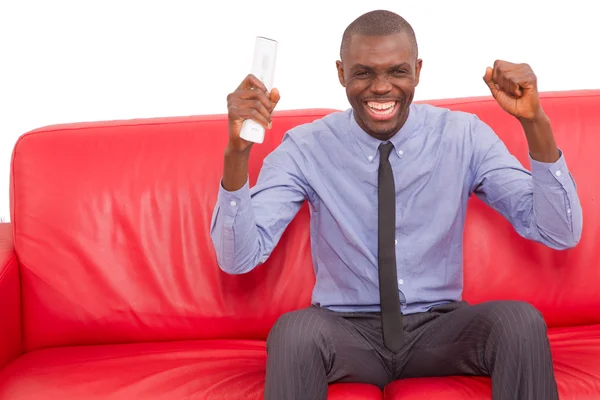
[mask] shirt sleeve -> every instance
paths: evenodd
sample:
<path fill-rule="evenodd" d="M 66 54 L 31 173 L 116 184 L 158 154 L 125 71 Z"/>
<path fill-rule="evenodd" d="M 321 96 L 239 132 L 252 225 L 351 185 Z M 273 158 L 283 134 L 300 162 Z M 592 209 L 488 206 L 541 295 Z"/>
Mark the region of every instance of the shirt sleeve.
<path fill-rule="evenodd" d="M 304 157 L 293 141 L 286 135 L 281 144 L 265 158 L 255 186 L 250 189 L 248 181 L 240 190 L 232 192 L 226 191 L 220 183 L 218 195 L 211 222 L 211 236 L 220 268 L 229 274 L 242 274 L 250 271 L 267 260 L 287 227 L 308 197 L 309 186 L 303 172 Z"/>
<path fill-rule="evenodd" d="M 505 145 L 489 126 L 478 120 L 473 129 L 474 152 L 471 166 L 474 178 L 471 189 L 479 198 L 506 217 L 521 236 L 544 244 L 552 248 L 561 250 L 573 247 L 579 242 L 582 230 L 582 211 L 576 188 L 576 184 L 567 166 L 563 153 L 559 149 L 560 157 L 555 163 L 538 162 L 530 157 L 531 171 L 526 170 L 514 156 L 510 153 Z"/>

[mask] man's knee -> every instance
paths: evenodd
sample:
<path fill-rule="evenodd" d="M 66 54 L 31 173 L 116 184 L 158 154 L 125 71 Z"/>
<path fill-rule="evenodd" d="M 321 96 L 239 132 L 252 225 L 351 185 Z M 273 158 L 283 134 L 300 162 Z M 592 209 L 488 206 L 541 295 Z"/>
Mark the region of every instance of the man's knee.
<path fill-rule="evenodd" d="M 301 350 L 305 350 L 311 346 L 320 346 L 325 340 L 330 340 L 331 326 L 332 322 L 324 315 L 324 311 L 314 308 L 307 308 L 283 314 L 276 322 L 269 333 L 267 340 L 267 351 L 279 348 L 285 348 L 286 351 Z"/>
<path fill-rule="evenodd" d="M 494 323 L 493 329 L 506 339 L 510 340 L 531 339 L 546 337 L 547 327 L 544 319 L 542 315 L 535 307 L 528 303 L 520 301 L 503 301 L 498 303 L 494 309 L 492 319 Z"/>

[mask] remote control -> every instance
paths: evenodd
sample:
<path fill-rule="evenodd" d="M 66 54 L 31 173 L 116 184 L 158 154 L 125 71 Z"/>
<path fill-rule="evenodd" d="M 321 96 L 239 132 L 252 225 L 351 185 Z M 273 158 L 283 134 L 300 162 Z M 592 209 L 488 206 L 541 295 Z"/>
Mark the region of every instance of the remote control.
<path fill-rule="evenodd" d="M 255 42 L 254 54 L 251 73 L 259 79 L 265 86 L 269 93 L 272 88 L 277 50 L 277 41 L 263 37 L 257 36 Z M 240 134 L 240 138 L 257 143 L 262 143 L 264 139 L 265 130 L 263 126 L 253 120 L 248 119 L 243 122 Z"/>

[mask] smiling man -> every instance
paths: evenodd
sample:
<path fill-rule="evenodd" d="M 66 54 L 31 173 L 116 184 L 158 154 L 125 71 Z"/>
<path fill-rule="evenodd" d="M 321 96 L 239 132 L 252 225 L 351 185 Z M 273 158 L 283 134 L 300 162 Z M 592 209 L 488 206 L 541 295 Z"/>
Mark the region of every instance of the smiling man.
<path fill-rule="evenodd" d="M 387 140 L 397 132 L 408 119 L 409 111 L 419 79 L 422 62 L 418 57 L 418 47 L 412 27 L 403 19 L 398 18 L 396 23 L 372 26 L 377 19 L 393 18 L 391 14 L 374 12 L 358 19 L 347 28 L 342 38 L 340 55 L 341 61 L 336 62 L 340 82 L 346 89 L 348 99 L 354 112 L 354 117 L 361 128 L 370 135 L 380 140 Z M 383 36 L 387 39 L 382 41 Z"/>
<path fill-rule="evenodd" d="M 249 75 L 228 98 L 229 140 L 224 159 L 224 173 L 210 229 L 221 269 L 232 274 L 246 273 L 266 260 L 304 201 L 311 205 L 311 241 L 316 280 L 311 307 L 285 314 L 274 324 L 267 341 L 266 399 L 326 399 L 328 382 L 365 382 L 381 387 L 398 378 L 458 375 L 491 376 L 494 400 L 557 399 L 558 395 L 544 319 L 532 305 L 517 301 L 499 301 L 470 305 L 462 300 L 462 237 L 468 198 L 473 193 L 507 218 L 521 236 L 559 250 L 576 246 L 582 230 L 582 212 L 574 183 L 562 152 L 557 148 L 549 119 L 540 105 L 535 76 L 529 65 L 497 61 L 484 72 L 484 80 L 500 107 L 519 120 L 529 147 L 531 173 L 511 155 L 495 133 L 474 115 L 412 103 L 422 66 L 413 29 L 403 18 L 392 12 L 378 10 L 360 16 L 344 31 L 337 69 L 340 84 L 345 88 L 351 108 L 290 130 L 276 149 L 266 157 L 255 187 L 248 186 L 248 160 L 252 144 L 239 137 L 242 122 L 250 117 L 268 128 L 280 93 L 274 88 L 269 94 L 259 80 Z"/>

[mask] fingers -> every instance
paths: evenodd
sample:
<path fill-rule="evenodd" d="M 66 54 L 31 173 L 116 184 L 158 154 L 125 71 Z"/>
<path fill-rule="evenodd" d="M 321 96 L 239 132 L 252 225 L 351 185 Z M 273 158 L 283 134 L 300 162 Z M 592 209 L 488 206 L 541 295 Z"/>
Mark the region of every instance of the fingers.
<path fill-rule="evenodd" d="M 261 91 L 255 90 L 240 90 L 236 92 L 238 96 L 233 96 L 242 100 L 255 100 L 263 106 L 270 113 L 274 107 L 271 100 L 269 96 Z M 257 103 L 257 107 L 259 106 Z"/>
<path fill-rule="evenodd" d="M 241 83 L 236 90 L 247 90 L 258 89 L 263 92 L 266 93 L 268 92 L 266 87 L 265 86 L 257 77 L 252 74 L 250 74 L 246 76 L 246 77 Z"/>
<path fill-rule="evenodd" d="M 262 111 L 256 108 L 252 107 L 252 105 L 246 107 L 245 108 L 243 104 L 242 107 L 238 109 L 236 115 L 238 120 L 242 121 L 247 119 L 251 119 L 258 123 L 266 129 L 270 129 L 271 121 L 270 114 L 266 114 Z M 249 100 L 245 102 L 253 102 Z"/>
<path fill-rule="evenodd" d="M 279 91 L 275 88 L 271 90 L 271 93 L 267 93 L 266 89 L 262 83 L 253 75 L 248 75 L 236 90 L 228 95 L 227 99 L 228 107 L 228 117 L 230 122 L 234 129 L 231 133 L 234 136 L 238 136 L 240 127 L 242 122 L 247 119 L 251 119 L 263 126 L 266 130 L 271 128 L 271 115 L 280 98 Z"/>
<path fill-rule="evenodd" d="M 528 64 L 515 64 L 500 60 L 495 60 L 493 68 L 487 67 L 484 80 L 494 95 L 493 87 L 498 90 L 514 98 L 518 98 L 522 97 L 526 88 L 535 88 L 536 82 L 535 76 Z M 489 71 L 489 70 L 491 70 L 491 77 Z"/>
<path fill-rule="evenodd" d="M 518 72 L 511 68 L 511 65 L 507 65 L 498 61 L 496 61 L 494 65 L 493 78 L 492 78 L 496 85 L 497 85 L 498 89 L 512 97 L 519 98 L 522 94 L 518 82 Z"/>
<path fill-rule="evenodd" d="M 233 122 L 242 121 L 246 119 L 253 119 L 267 129 L 271 121 L 271 113 L 260 100 L 255 98 L 249 99 L 242 99 L 238 97 L 234 97 L 228 102 L 229 119 Z"/>

